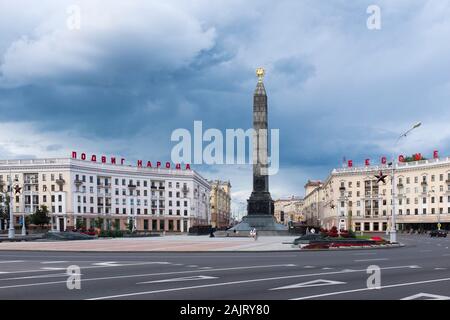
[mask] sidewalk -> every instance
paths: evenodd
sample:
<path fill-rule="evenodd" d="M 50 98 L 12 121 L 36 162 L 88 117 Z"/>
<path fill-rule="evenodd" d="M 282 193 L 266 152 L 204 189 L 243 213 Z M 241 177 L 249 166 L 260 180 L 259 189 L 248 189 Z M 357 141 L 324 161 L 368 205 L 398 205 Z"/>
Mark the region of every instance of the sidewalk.
<path fill-rule="evenodd" d="M 0 243 L 0 251 L 9 250 L 48 251 L 82 251 L 131 252 L 179 252 L 202 251 L 206 252 L 219 251 L 299 251 L 299 247 L 293 247 L 291 243 L 299 236 L 285 236 L 281 237 L 275 236 L 260 236 L 256 241 L 252 238 L 209 238 L 209 236 L 198 236 L 178 235 L 176 236 L 171 236 L 140 238 L 123 238 L 91 240 L 71 241 L 43 241 L 21 242 L 4 242 Z"/>

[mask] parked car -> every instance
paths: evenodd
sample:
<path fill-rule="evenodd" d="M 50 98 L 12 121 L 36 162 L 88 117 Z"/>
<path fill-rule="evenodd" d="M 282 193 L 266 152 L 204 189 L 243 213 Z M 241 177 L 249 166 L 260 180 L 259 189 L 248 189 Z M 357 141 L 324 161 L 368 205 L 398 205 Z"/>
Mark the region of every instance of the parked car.
<path fill-rule="evenodd" d="M 447 237 L 447 231 L 443 230 L 434 230 L 430 232 L 430 237 Z"/>

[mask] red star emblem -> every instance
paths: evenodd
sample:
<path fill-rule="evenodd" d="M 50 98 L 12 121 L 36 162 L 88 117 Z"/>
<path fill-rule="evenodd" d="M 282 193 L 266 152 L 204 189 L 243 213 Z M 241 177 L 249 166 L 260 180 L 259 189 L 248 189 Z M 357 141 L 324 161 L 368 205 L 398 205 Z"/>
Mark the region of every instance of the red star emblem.
<path fill-rule="evenodd" d="M 13 189 L 14 189 L 14 193 L 16 194 L 20 194 L 22 188 L 18 185 L 15 185 Z"/>
<path fill-rule="evenodd" d="M 375 178 L 377 178 L 377 183 L 384 182 L 382 183 L 386 184 L 385 178 L 386 180 L 387 177 L 388 176 L 382 173 L 384 172 L 380 171 L 378 175 L 375 175 Z"/>

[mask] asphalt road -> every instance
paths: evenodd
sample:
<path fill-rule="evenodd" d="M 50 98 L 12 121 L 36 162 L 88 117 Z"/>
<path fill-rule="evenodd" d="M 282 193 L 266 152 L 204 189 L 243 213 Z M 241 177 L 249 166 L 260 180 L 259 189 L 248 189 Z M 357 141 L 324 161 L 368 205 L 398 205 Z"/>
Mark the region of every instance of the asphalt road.
<path fill-rule="evenodd" d="M 400 241 L 406 244 L 405 248 L 374 250 L 359 250 L 326 252 L 228 253 L 80 253 L 54 252 L 20 252 L 0 251 L 0 299 L 159 299 L 203 300 L 216 299 L 234 300 L 265 299 L 299 300 L 306 299 L 422 299 L 450 298 L 450 238 L 431 238 L 424 236 L 414 235 L 410 236 L 399 236 Z M 80 278 L 80 288 L 68 289 L 67 267 L 72 265 L 79 266 L 81 275 L 75 274 L 74 278 Z M 367 268 L 373 265 L 380 267 L 380 282 L 368 281 L 380 289 L 368 288 L 367 283 L 371 274 L 367 273 Z"/>

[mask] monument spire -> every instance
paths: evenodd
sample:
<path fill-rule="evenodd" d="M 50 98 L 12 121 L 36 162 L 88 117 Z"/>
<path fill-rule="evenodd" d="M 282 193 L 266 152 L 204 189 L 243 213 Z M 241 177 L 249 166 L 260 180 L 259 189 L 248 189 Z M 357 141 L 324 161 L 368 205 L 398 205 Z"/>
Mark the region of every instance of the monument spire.
<path fill-rule="evenodd" d="M 262 68 L 257 68 L 256 73 L 258 80 L 253 97 L 253 127 L 254 131 L 253 136 L 253 189 L 249 199 L 247 201 L 247 216 L 243 217 L 242 222 L 230 229 L 232 230 L 243 231 L 248 231 L 255 228 L 261 231 L 268 231 L 272 234 L 283 234 L 287 233 L 287 227 L 277 223 L 274 217 L 274 202 L 271 197 L 269 190 L 268 161 L 268 109 L 267 96 L 263 81 L 265 70 Z"/>
<path fill-rule="evenodd" d="M 265 73 L 264 68 L 257 68 L 256 73 L 258 80 L 254 94 L 253 109 L 253 127 L 254 131 L 253 146 L 253 190 L 250 198 L 248 201 L 248 214 L 267 215 L 273 215 L 273 203 L 269 191 L 268 166 L 268 112 L 267 95 L 264 87 L 263 80 Z"/>

